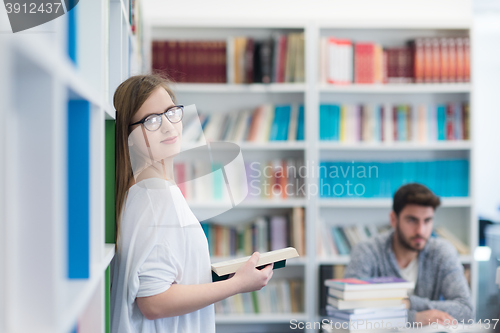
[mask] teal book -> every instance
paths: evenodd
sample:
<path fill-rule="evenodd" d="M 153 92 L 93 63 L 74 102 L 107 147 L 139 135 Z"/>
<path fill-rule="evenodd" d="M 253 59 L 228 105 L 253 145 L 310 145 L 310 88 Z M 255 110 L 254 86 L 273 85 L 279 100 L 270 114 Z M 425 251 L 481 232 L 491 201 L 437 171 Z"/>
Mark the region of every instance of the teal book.
<path fill-rule="evenodd" d="M 286 105 L 282 107 L 282 118 L 280 123 L 279 132 L 279 140 L 284 141 L 286 141 L 288 136 L 288 129 L 290 120 L 291 110 L 291 105 Z"/>
<path fill-rule="evenodd" d="M 329 105 L 326 105 L 322 104 L 321 106 L 320 104 L 320 117 L 319 121 L 320 131 L 320 140 L 328 140 L 328 132 L 327 134 L 328 129 L 327 125 L 328 121 L 328 115 Z"/>
<path fill-rule="evenodd" d="M 340 137 L 340 105 L 333 105 L 332 104 L 331 109 L 332 121 L 331 119 L 332 133 L 331 140 L 338 141 L 339 141 Z"/>
<path fill-rule="evenodd" d="M 276 106 L 274 112 L 274 118 L 272 123 L 271 128 L 269 139 L 269 141 L 273 141 L 277 140 L 278 136 L 279 124 L 279 120 L 281 115 L 281 111 L 282 107 L 280 106 Z"/>
<path fill-rule="evenodd" d="M 304 140 L 304 105 L 300 105 L 299 107 L 298 118 L 298 122 L 297 135 L 296 139 L 299 140 Z"/>
<path fill-rule="evenodd" d="M 446 105 L 438 105 L 437 108 L 437 140 L 441 141 L 446 139 L 446 133 L 445 129 L 446 123 Z"/>
<path fill-rule="evenodd" d="M 337 227 L 332 227 L 331 230 L 333 238 L 334 241 L 340 255 L 349 255 L 350 251 L 348 245 L 347 245 L 343 235 L 341 233 L 339 228 Z"/>

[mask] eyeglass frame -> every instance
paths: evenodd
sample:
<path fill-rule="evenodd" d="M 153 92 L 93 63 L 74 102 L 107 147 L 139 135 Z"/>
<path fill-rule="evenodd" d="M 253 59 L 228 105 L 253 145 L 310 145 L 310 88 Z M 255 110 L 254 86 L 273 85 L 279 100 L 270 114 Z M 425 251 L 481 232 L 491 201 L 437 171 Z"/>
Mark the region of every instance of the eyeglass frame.
<path fill-rule="evenodd" d="M 165 115 L 165 118 L 170 122 L 173 124 L 175 124 L 181 122 L 183 118 L 184 112 L 184 105 L 174 105 L 166 110 L 166 111 L 160 114 L 151 114 L 145 117 L 141 120 L 135 123 L 129 125 L 129 127 L 135 125 L 142 124 L 147 130 L 147 127 L 143 125 L 147 118 L 153 115 L 158 115 L 162 116 Z M 176 107 L 177 107 L 181 109 L 182 111 L 181 119 L 180 120 L 176 122 L 172 122 L 167 116 L 166 114 L 167 112 Z M 155 131 L 159 129 L 159 128 L 155 130 L 152 130 Z M 148 129 L 148 131 L 152 131 L 151 130 Z"/>

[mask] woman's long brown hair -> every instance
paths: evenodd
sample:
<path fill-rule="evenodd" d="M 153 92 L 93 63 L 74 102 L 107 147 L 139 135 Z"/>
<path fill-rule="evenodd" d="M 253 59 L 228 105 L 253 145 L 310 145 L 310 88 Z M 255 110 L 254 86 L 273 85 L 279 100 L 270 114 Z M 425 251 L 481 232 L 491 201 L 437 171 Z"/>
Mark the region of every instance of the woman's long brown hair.
<path fill-rule="evenodd" d="M 115 143 L 115 244 L 117 244 L 117 240 L 120 227 L 120 222 L 121 212 L 123 208 L 127 191 L 135 182 L 133 175 L 128 146 L 129 125 L 133 116 L 156 88 L 163 87 L 168 93 L 172 99 L 172 101 L 176 104 L 175 96 L 169 87 L 170 80 L 159 74 L 148 74 L 132 76 L 120 84 L 114 93 L 113 102 L 116 112 Z"/>

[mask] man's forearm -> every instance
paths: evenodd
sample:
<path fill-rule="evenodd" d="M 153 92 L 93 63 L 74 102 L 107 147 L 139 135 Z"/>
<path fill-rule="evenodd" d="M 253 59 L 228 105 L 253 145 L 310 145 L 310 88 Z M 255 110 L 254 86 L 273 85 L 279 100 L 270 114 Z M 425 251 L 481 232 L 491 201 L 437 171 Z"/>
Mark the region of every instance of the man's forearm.
<path fill-rule="evenodd" d="M 410 298 L 410 310 L 414 310 L 418 312 L 427 310 L 432 309 L 436 309 L 447 313 L 459 321 L 465 320 L 466 321 L 472 318 L 472 312 L 473 314 L 472 306 L 468 300 L 463 298 L 457 298 L 453 300 L 432 301 L 427 298 L 420 297 L 413 294 Z"/>

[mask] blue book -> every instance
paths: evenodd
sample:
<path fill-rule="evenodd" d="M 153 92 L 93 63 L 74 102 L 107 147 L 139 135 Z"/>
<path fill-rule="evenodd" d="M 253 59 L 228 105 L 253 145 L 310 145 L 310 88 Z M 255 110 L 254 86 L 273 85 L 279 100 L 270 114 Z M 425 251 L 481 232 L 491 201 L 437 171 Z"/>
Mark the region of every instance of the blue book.
<path fill-rule="evenodd" d="M 281 106 L 275 106 L 274 112 L 274 116 L 269 136 L 269 141 L 273 141 L 276 140 L 278 133 L 278 121 L 281 108 Z"/>
<path fill-rule="evenodd" d="M 279 140 L 286 141 L 287 139 L 288 129 L 290 120 L 291 110 L 291 105 L 284 105 L 282 109 L 282 117 L 279 132 Z"/>
<path fill-rule="evenodd" d="M 301 105 L 299 106 L 298 119 L 297 138 L 295 139 L 300 140 L 304 140 L 304 105 Z"/>
<path fill-rule="evenodd" d="M 72 62 L 77 66 L 77 44 L 78 46 L 77 39 L 77 7 L 68 10 L 67 14 L 68 24 L 68 32 L 67 36 L 68 38 L 67 42 L 68 50 L 68 55 Z"/>
<path fill-rule="evenodd" d="M 332 105 L 331 108 L 332 118 L 331 123 L 332 129 L 332 133 L 331 140 L 338 141 L 339 141 L 340 137 L 340 105 Z"/>
<path fill-rule="evenodd" d="M 406 125 L 406 114 L 402 105 L 401 105 L 397 107 L 397 137 L 398 141 L 405 141 L 406 139 L 407 126 Z"/>
<path fill-rule="evenodd" d="M 374 112 L 373 117 L 374 115 L 374 141 L 379 142 L 381 141 L 381 106 L 379 105 L 375 105 L 373 110 Z"/>
<path fill-rule="evenodd" d="M 326 140 L 328 139 L 327 132 L 327 128 L 326 124 L 328 123 L 328 113 L 329 105 L 325 105 L 323 104 L 321 105 L 320 106 L 320 120 L 319 118 L 320 124 L 319 122 L 320 130 L 320 140 Z"/>
<path fill-rule="evenodd" d="M 333 238 L 334 241 L 340 255 L 348 255 L 350 252 L 348 247 L 338 227 L 332 227 L 331 230 Z"/>
<path fill-rule="evenodd" d="M 437 140 L 445 140 L 446 138 L 446 127 L 445 129 L 446 123 L 446 105 L 438 105 L 437 110 Z"/>
<path fill-rule="evenodd" d="M 90 262 L 89 213 L 90 205 L 89 201 L 90 189 L 90 151 L 89 147 L 90 141 L 90 102 L 83 100 L 70 100 L 68 103 L 68 129 L 67 133 L 68 141 L 67 149 L 68 167 L 68 181 L 67 196 L 68 212 L 67 238 L 68 254 L 67 258 L 68 268 L 68 277 L 71 279 L 89 279 Z"/>

